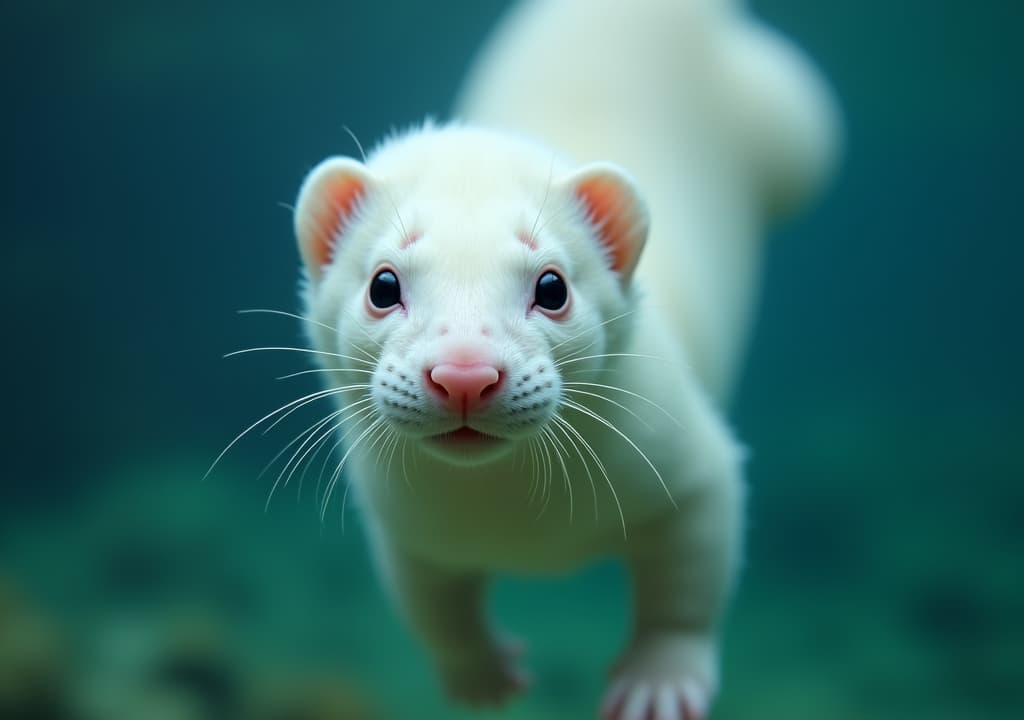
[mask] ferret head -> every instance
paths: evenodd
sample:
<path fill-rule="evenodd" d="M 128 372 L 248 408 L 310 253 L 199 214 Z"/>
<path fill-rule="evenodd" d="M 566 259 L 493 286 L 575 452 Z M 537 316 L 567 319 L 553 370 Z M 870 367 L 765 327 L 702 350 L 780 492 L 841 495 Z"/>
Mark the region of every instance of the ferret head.
<path fill-rule="evenodd" d="M 576 373 L 598 369 L 625 341 L 633 299 L 629 281 L 648 233 L 647 211 L 629 177 L 611 165 L 590 165 L 575 170 L 539 146 L 487 131 L 457 127 L 425 128 L 385 143 L 363 163 L 347 158 L 328 158 L 311 171 L 301 188 L 294 224 L 308 279 L 306 294 L 308 331 L 336 387 L 354 386 L 348 401 L 367 393 L 339 417 L 349 429 L 349 444 L 390 430 L 455 464 L 481 463 L 548 432 L 564 440 L 570 431 L 558 414 L 572 400 L 562 385 Z"/>

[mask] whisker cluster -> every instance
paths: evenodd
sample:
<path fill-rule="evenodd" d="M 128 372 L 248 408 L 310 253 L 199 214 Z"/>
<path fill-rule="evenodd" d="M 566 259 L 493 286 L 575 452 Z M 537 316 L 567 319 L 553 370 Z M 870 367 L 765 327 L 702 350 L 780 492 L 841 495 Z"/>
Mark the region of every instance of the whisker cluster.
<path fill-rule="evenodd" d="M 355 318 L 348 317 L 368 343 L 346 342 L 351 352 L 329 352 L 301 346 L 265 346 L 246 348 L 227 353 L 224 358 L 259 352 L 307 353 L 325 362 L 331 357 L 356 367 L 317 367 L 279 375 L 278 381 L 325 373 L 333 377 L 368 376 L 364 382 L 344 382 L 297 397 L 266 414 L 232 439 L 213 462 L 203 477 L 207 479 L 226 454 L 244 438 L 258 429 L 265 436 L 295 413 L 326 398 L 344 398 L 336 407 L 301 430 L 260 470 L 259 479 L 280 464 L 266 501 L 267 510 L 277 491 L 298 477 L 297 497 L 301 494 L 307 475 L 323 453 L 315 490 L 320 520 L 323 524 L 350 457 L 358 450 L 376 454 L 375 464 L 383 469 L 390 494 L 391 470 L 397 460 L 406 486 L 414 491 L 416 452 L 411 452 L 413 470 L 410 474 L 408 435 L 399 432 L 379 411 L 372 396 L 371 382 L 384 347 Z M 540 504 L 535 517 L 540 520 L 549 508 L 558 474 L 568 502 L 568 522 L 573 524 L 576 512 L 575 475 L 581 466 L 590 488 L 595 522 L 600 520 L 599 482 L 607 488 L 616 508 L 624 538 L 628 533 L 620 497 L 598 447 L 571 421 L 573 415 L 593 421 L 626 443 L 652 472 L 674 506 L 675 501 L 659 469 L 639 445 L 604 414 L 594 408 L 595 402 L 630 416 L 650 431 L 651 423 L 626 402 L 636 400 L 652 408 L 681 428 L 682 424 L 661 405 L 638 392 L 611 383 L 566 379 L 577 373 L 614 372 L 616 367 L 575 368 L 578 363 L 611 359 L 635 361 L 651 360 L 665 362 L 663 358 L 647 354 L 616 352 L 590 353 L 596 340 L 556 359 L 552 365 L 563 378 L 556 412 L 517 448 L 516 464 L 522 463 L 529 473 L 527 505 Z M 337 328 L 293 312 L 259 308 L 239 311 L 243 314 L 265 314 L 300 320 L 342 336 Z M 345 511 L 352 483 L 346 481 L 341 500 L 341 525 L 345 528 Z M 551 353 L 566 346 L 593 328 L 589 328 L 550 347 Z M 634 310 L 611 317 L 602 326 L 630 317 Z M 336 451 L 344 445 L 340 459 L 333 460 Z M 373 345 L 373 353 L 362 345 Z"/>
<path fill-rule="evenodd" d="M 541 505 L 537 519 L 543 516 L 550 502 L 552 482 L 557 471 L 561 469 L 569 506 L 569 523 L 573 521 L 575 505 L 569 459 L 574 454 L 587 477 L 591 490 L 595 522 L 599 521 L 598 476 L 602 479 L 613 499 L 624 537 L 628 534 L 623 507 L 607 468 L 593 444 L 565 414 L 572 413 L 592 420 L 613 433 L 629 446 L 650 469 L 674 507 L 675 501 L 660 471 L 639 445 L 608 418 L 583 401 L 589 398 L 607 404 L 631 416 L 647 429 L 653 431 L 650 422 L 613 395 L 621 393 L 623 401 L 630 398 L 638 400 L 655 409 L 679 427 L 681 423 L 662 406 L 638 392 L 611 384 L 563 379 L 574 374 L 617 371 L 615 367 L 573 368 L 576 363 L 609 359 L 667 361 L 661 357 L 637 353 L 608 352 L 586 354 L 599 340 L 595 340 L 555 361 L 554 365 L 563 377 L 562 392 L 557 411 L 551 418 L 551 423 L 530 439 L 527 445 L 529 453 L 526 459 L 532 470 L 528 501 L 531 505 L 539 499 Z M 549 348 L 553 353 L 593 329 L 588 328 L 563 340 Z M 605 320 L 601 325 L 607 325 L 631 316 L 636 310 L 630 310 Z"/>
<path fill-rule="evenodd" d="M 259 473 L 260 479 L 284 459 L 269 491 L 265 506 L 267 510 L 278 489 L 286 487 L 298 476 L 298 495 L 300 495 L 307 475 L 321 453 L 327 451 L 318 476 L 316 492 L 321 522 L 325 521 L 327 511 L 348 459 L 357 448 L 366 443 L 370 451 L 377 447 L 379 461 L 385 457 L 389 471 L 399 449 L 399 434 L 388 426 L 375 406 L 371 393 L 372 387 L 368 377 L 366 382 L 352 382 L 336 385 L 302 395 L 267 413 L 232 439 L 217 456 L 203 477 L 208 478 L 227 453 L 244 438 L 259 429 L 264 436 L 295 413 L 325 398 L 347 398 L 344 402 L 307 426 L 278 451 Z M 331 358 L 347 361 L 357 367 L 318 367 L 280 375 L 277 379 L 282 380 L 323 373 L 344 377 L 350 374 L 372 376 L 379 358 L 357 343 L 349 342 L 351 353 L 328 352 L 306 347 L 268 345 L 241 349 L 225 354 L 225 358 L 260 352 L 276 352 L 306 354 L 325 360 Z M 341 338 L 339 329 L 308 317 L 287 311 L 262 308 L 239 310 L 239 314 L 264 314 L 294 319 L 326 329 Z M 329 470 L 334 452 L 353 434 L 357 434 L 338 462 Z M 400 445 L 403 473 L 409 483 L 405 457 L 406 447 L 404 440 Z M 382 346 L 353 318 L 354 323 L 380 351 Z M 344 512 L 350 483 L 347 483 L 342 501 L 342 525 L 344 529 Z"/>

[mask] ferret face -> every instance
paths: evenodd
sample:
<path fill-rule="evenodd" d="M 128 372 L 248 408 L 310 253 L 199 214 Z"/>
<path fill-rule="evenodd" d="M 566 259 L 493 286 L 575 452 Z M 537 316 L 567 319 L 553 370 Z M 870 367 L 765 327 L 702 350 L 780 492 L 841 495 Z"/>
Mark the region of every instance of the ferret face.
<path fill-rule="evenodd" d="M 565 444 L 570 431 L 559 417 L 565 379 L 597 367 L 622 342 L 631 303 L 628 281 L 646 234 L 646 216 L 628 180 L 612 168 L 599 166 L 568 174 L 539 149 L 477 130 L 424 130 L 385 146 L 365 166 L 348 159 L 328 159 L 312 172 L 301 190 L 296 217 L 297 235 L 310 278 L 307 295 L 311 334 L 337 387 L 354 385 L 367 394 L 342 416 L 351 426 L 350 443 L 391 431 L 454 464 L 480 464 L 542 434 Z"/>

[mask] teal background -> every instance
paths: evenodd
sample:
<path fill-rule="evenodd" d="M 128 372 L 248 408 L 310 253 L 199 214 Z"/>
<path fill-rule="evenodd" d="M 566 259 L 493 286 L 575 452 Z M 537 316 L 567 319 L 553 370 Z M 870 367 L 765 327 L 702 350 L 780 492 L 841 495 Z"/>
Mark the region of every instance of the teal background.
<path fill-rule="evenodd" d="M 337 509 L 321 527 L 312 494 L 283 493 L 263 512 L 272 477 L 257 473 L 301 425 L 239 445 L 206 484 L 199 479 L 225 443 L 247 424 L 316 384 L 314 379 L 272 380 L 306 366 L 290 357 L 219 358 L 235 348 L 298 341 L 298 328 L 285 318 L 234 314 L 243 307 L 296 310 L 297 259 L 287 209 L 306 170 L 327 154 L 357 152 L 342 127 L 349 126 L 367 144 L 430 115 L 444 119 L 464 69 L 504 2 L 138 2 L 45 0 L 0 8 L 3 245 L 3 463 L 0 467 L 0 717 L 8 686 L 30 690 L 23 666 L 35 651 L 54 717 L 84 717 L 85 698 L 103 696 L 99 717 L 264 717 L 263 691 L 317 706 L 308 717 L 463 718 L 445 705 L 422 653 L 393 618 L 372 577 L 354 512 L 343 534 Z M 725 690 L 712 718 L 971 719 L 1024 717 L 1024 490 L 1021 289 L 1021 49 L 1022 4 L 1007 2 L 806 2 L 763 0 L 753 10 L 800 43 L 830 79 L 846 116 L 846 146 L 841 171 L 818 206 L 771 237 L 758 324 L 731 419 L 751 451 L 749 557 L 725 637 Z M 495 718 L 590 717 L 608 664 L 624 637 L 627 601 L 621 569 L 604 563 L 562 580 L 502 580 L 494 597 L 504 624 L 529 638 L 537 683 L 531 693 Z"/>

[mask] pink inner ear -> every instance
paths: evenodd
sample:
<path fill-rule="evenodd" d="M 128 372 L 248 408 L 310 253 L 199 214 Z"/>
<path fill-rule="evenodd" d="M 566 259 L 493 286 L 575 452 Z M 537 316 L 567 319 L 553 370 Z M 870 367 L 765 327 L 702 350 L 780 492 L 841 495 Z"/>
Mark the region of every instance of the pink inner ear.
<path fill-rule="evenodd" d="M 360 178 L 350 175 L 339 175 L 327 181 L 321 201 L 314 213 L 315 239 L 312 258 L 318 267 L 322 267 L 330 261 L 333 248 L 337 235 L 365 191 L 365 185 Z"/>
<path fill-rule="evenodd" d="M 623 191 L 619 184 L 608 178 L 597 176 L 580 181 L 576 188 L 577 195 L 587 207 L 590 219 L 611 257 L 613 270 L 620 272 L 631 270 L 637 258 L 638 250 L 636 219 L 632 208 L 622 196 Z"/>

